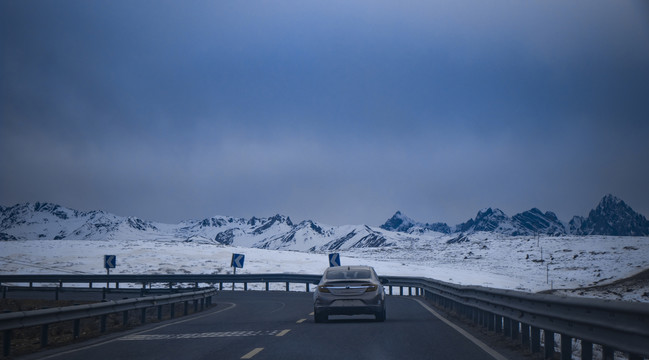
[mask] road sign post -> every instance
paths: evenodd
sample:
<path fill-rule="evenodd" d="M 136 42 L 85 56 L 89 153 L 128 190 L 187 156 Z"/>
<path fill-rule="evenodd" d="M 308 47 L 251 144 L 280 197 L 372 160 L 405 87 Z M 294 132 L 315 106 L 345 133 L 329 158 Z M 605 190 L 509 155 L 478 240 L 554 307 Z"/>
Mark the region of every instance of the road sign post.
<path fill-rule="evenodd" d="M 332 267 L 339 266 L 341 265 L 340 260 L 340 254 L 338 253 L 331 253 L 333 254 L 329 254 L 329 266 Z"/>
<path fill-rule="evenodd" d="M 233 267 L 233 272 L 235 276 L 236 274 L 236 269 L 239 268 L 243 268 L 245 258 L 245 254 L 239 254 L 233 253 L 231 263 L 231 267 Z M 232 285 L 232 289 L 234 292 L 234 281 Z"/>
<path fill-rule="evenodd" d="M 110 274 L 110 269 L 116 267 L 116 255 L 104 255 L 104 268 L 105 266 L 107 272 L 107 276 L 111 275 Z M 105 287 L 109 288 L 109 282 L 107 279 L 107 286 Z"/>

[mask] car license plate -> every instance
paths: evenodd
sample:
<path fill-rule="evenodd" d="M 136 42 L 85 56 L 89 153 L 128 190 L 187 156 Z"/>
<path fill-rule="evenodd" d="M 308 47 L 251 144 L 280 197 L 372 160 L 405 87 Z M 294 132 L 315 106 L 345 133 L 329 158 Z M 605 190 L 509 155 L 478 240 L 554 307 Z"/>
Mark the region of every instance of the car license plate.
<path fill-rule="evenodd" d="M 360 301 L 358 300 L 338 300 L 337 303 L 338 306 L 342 306 L 346 307 L 357 306 L 362 305 Z"/>

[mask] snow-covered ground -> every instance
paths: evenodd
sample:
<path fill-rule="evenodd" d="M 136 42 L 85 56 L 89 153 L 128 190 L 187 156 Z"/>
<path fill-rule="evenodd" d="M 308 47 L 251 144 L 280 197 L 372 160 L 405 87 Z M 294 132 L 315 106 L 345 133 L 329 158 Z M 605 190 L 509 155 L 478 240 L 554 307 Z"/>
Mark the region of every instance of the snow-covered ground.
<path fill-rule="evenodd" d="M 532 292 L 552 289 L 570 289 L 604 284 L 636 274 L 649 268 L 649 237 L 570 236 L 566 237 L 511 237 L 490 233 L 471 234 L 465 242 L 448 244 L 448 236 L 430 237 L 426 241 L 400 242 L 399 246 L 355 249 L 340 251 L 342 264 L 365 264 L 374 266 L 380 275 L 421 276 L 464 285 L 475 285 Z M 246 254 L 244 268 L 237 273 L 287 273 L 320 274 L 328 265 L 327 253 L 268 250 L 217 245 L 212 243 L 184 242 L 173 240 L 30 240 L 0 242 L 0 274 L 36 274 L 71 273 L 104 274 L 103 255 L 117 255 L 117 268 L 112 270 L 112 274 L 134 274 L 231 273 L 230 263 L 233 252 Z M 649 302 L 649 284 L 640 285 L 623 293 L 623 300 Z M 620 299 L 606 294 L 591 291 L 583 295 Z"/>

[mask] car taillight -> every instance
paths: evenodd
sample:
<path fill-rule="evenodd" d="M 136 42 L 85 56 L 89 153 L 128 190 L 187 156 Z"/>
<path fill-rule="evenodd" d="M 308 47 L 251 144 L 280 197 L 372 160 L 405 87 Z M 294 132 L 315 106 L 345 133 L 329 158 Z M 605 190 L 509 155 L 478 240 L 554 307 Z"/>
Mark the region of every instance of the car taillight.
<path fill-rule="evenodd" d="M 366 288 L 365 292 L 373 292 L 377 290 L 378 288 L 378 286 L 376 285 L 368 284 L 367 286 L 366 284 Z"/>

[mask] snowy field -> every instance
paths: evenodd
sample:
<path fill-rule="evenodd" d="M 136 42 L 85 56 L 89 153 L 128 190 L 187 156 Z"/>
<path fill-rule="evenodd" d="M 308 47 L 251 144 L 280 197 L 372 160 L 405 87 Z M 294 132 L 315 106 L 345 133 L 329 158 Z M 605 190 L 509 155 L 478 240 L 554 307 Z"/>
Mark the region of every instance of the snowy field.
<path fill-rule="evenodd" d="M 550 289 L 569 289 L 606 284 L 638 273 L 649 268 L 649 237 L 606 237 L 602 236 L 580 237 L 510 237 L 484 233 L 471 234 L 466 242 L 447 244 L 448 236 L 432 237 L 425 242 L 415 241 L 411 246 L 403 242 L 393 247 L 354 249 L 340 252 L 342 265 L 363 264 L 374 266 L 379 275 L 421 276 L 464 285 L 475 285 L 532 292 Z M 211 274 L 231 273 L 230 263 L 233 252 L 246 254 L 244 269 L 238 269 L 237 273 L 284 273 L 321 274 L 328 265 L 327 253 L 315 253 L 222 246 L 208 243 L 161 240 L 114 240 L 100 241 L 78 240 L 29 240 L 0 242 L 0 274 L 38 274 L 69 273 L 104 274 L 103 255 L 117 255 L 117 268 L 110 271 L 114 274 L 181 274 L 190 273 Z M 649 286 L 645 285 L 632 289 L 626 289 L 622 300 L 649 302 Z M 587 296 L 608 297 L 604 293 L 590 292 Z"/>

